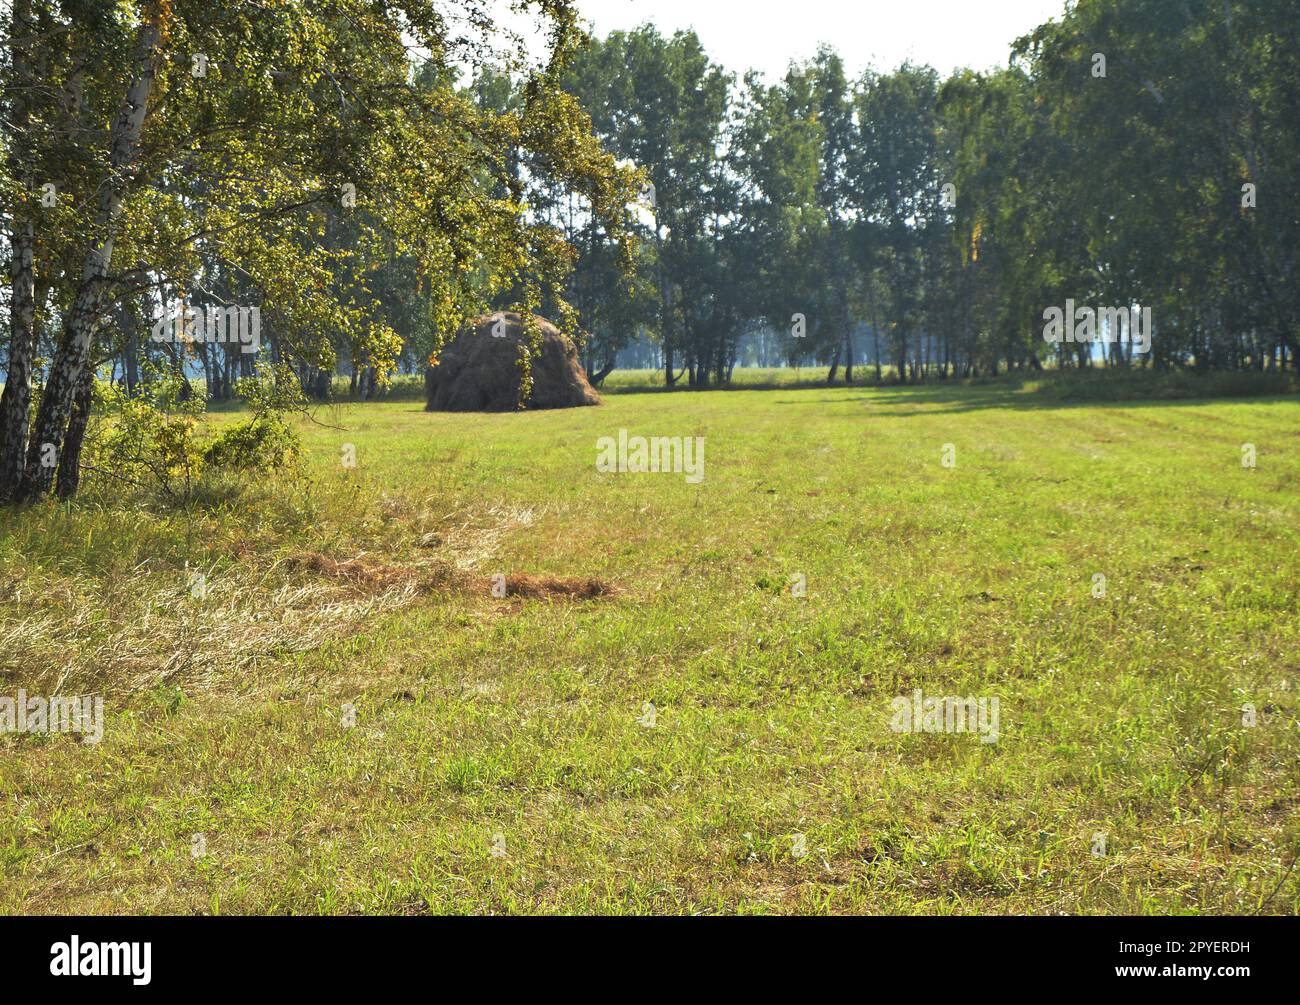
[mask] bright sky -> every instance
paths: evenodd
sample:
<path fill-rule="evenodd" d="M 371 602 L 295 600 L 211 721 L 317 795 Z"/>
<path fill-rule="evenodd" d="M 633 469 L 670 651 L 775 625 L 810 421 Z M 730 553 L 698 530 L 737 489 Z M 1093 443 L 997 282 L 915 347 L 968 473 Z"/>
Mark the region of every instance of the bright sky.
<path fill-rule="evenodd" d="M 847 72 L 854 76 L 870 65 L 885 71 L 908 59 L 933 66 L 945 75 L 961 65 L 981 69 L 1006 64 L 1012 40 L 1044 22 L 1061 16 L 1065 0 L 578 0 L 578 8 L 601 36 L 615 29 L 629 29 L 649 21 L 667 35 L 678 29 L 693 27 L 712 59 L 738 74 L 756 68 L 775 78 L 783 74 L 790 60 L 811 58 L 820 42 L 830 43 L 845 60 Z"/>

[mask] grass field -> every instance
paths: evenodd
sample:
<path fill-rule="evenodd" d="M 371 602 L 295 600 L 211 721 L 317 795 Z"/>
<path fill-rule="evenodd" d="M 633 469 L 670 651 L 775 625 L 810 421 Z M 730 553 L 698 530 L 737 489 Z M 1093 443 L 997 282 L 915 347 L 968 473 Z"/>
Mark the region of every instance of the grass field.
<path fill-rule="evenodd" d="M 986 388 L 807 388 L 662 395 L 624 386 L 600 408 L 517 415 L 429 415 L 414 400 L 328 408 L 298 425 L 307 446 L 305 476 L 223 485 L 193 507 L 109 504 L 92 483 L 79 503 L 0 515 L 0 693 L 103 694 L 107 720 L 98 745 L 67 736 L 0 735 L 0 912 L 1296 913 L 1300 908 L 1300 617 L 1300 401 L 1294 398 L 1074 404 L 995 384 Z M 629 434 L 705 437 L 705 478 L 596 471 L 596 439 Z M 967 734 L 894 732 L 891 701 L 921 688 L 926 695 L 998 697 L 998 742 Z M 493 596 L 495 573 L 529 595 Z M 189 571 L 206 576 L 207 596 L 192 596 Z M 598 580 L 592 599 L 562 592 Z M 1256 446 L 1257 467 L 1242 467 L 1245 443 Z M 806 576 L 807 597 L 791 595 L 794 575 Z"/>

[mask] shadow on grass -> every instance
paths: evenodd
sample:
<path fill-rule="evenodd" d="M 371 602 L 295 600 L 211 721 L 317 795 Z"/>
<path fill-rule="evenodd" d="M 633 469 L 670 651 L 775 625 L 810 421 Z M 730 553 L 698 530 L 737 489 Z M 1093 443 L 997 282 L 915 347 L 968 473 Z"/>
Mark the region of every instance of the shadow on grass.
<path fill-rule="evenodd" d="M 938 414 L 1000 409 L 1017 410 L 1053 410 L 1102 406 L 1131 408 L 1176 405 L 1203 406 L 1224 400 L 1240 400 L 1271 404 L 1300 402 L 1300 389 L 1290 375 L 1234 373 L 1200 375 L 1184 373 L 1102 373 L 1098 374 L 984 379 L 974 382 L 929 383 L 918 385 L 881 384 L 827 385 L 825 381 L 739 384 L 706 388 L 625 387 L 602 392 L 615 395 L 677 391 L 793 391 L 816 390 L 841 393 L 814 398 L 778 399 L 775 404 L 799 406 L 860 402 L 868 404 L 868 414 L 895 414 L 908 408 Z"/>
<path fill-rule="evenodd" d="M 1270 405 L 1300 403 L 1300 395 L 1284 393 L 1241 392 L 1167 395 L 1144 397 L 1121 395 L 1110 397 L 1097 393 L 1076 395 L 1062 392 L 1060 388 L 1024 389 L 981 387 L 954 387 L 944 388 L 922 387 L 901 388 L 893 387 L 868 396 L 848 400 L 859 400 L 868 402 L 867 413 L 874 415 L 897 415 L 900 409 L 909 407 L 927 414 L 949 414 L 991 410 L 1036 411 L 1087 408 L 1137 409 L 1166 408 L 1171 406 L 1207 407 L 1226 399 Z"/>

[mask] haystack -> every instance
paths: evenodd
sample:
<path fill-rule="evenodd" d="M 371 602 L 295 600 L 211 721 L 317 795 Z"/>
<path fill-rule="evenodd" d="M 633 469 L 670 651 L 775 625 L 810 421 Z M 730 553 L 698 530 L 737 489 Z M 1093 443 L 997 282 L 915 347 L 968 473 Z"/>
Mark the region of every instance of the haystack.
<path fill-rule="evenodd" d="M 519 365 L 521 346 L 527 350 L 523 319 L 517 312 L 500 312 L 476 319 L 440 352 L 435 364 L 426 369 L 426 402 L 428 411 L 514 411 L 518 406 L 521 372 Z M 539 354 L 532 359 L 532 391 L 524 406 L 530 409 L 564 408 L 600 404 L 600 397 L 588 381 L 573 343 L 552 324 L 541 318 L 535 319 L 543 335 Z"/>

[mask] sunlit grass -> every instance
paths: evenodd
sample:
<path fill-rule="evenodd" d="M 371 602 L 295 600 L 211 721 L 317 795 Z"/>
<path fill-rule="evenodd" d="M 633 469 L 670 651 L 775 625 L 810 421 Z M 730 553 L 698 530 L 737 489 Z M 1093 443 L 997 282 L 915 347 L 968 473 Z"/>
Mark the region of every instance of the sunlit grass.
<path fill-rule="evenodd" d="M 1299 803 L 1300 405 L 1293 399 L 1065 404 L 1024 388 L 784 388 L 701 394 L 642 393 L 625 381 L 600 408 L 520 415 L 429 415 L 417 400 L 327 408 L 300 427 L 309 451 L 303 481 L 260 479 L 196 510 L 113 506 L 94 483 L 78 505 L 0 514 L 0 693 L 105 693 L 109 720 L 97 747 L 66 737 L 0 737 L 0 909 L 9 912 L 1288 912 L 1299 909 Z M 919 687 L 928 695 L 998 696 L 1001 738 L 891 732 L 890 701 Z M 596 472 L 596 438 L 630 435 L 705 437 L 705 479 Z M 614 595 L 584 602 L 492 597 L 493 574 L 601 579 Z M 208 599 L 187 595 L 187 565 L 210 575 Z M 806 576 L 807 599 L 790 596 L 792 575 Z M 1245 443 L 1255 445 L 1257 467 L 1241 466 Z"/>

